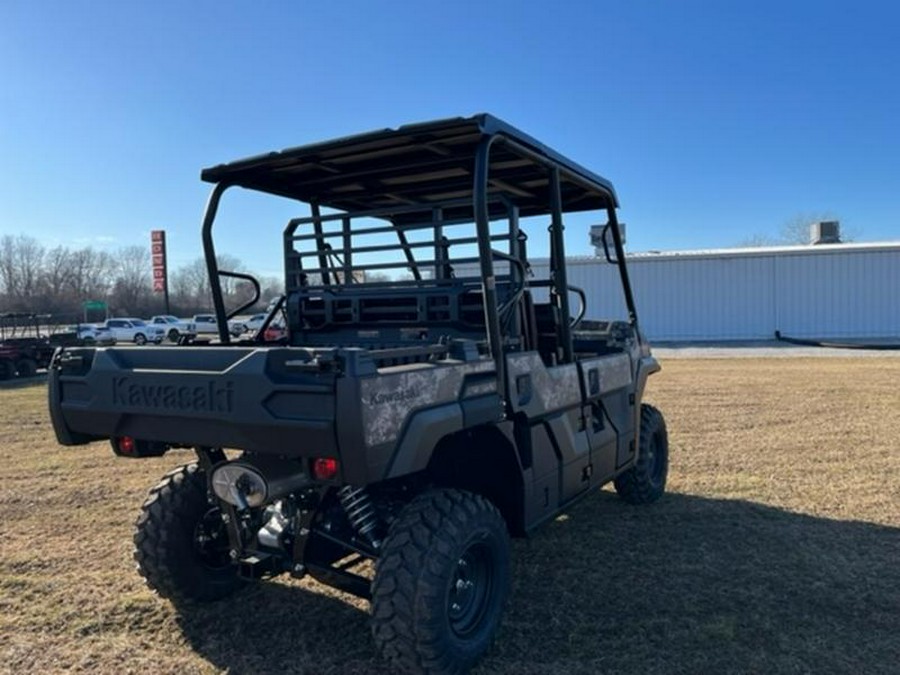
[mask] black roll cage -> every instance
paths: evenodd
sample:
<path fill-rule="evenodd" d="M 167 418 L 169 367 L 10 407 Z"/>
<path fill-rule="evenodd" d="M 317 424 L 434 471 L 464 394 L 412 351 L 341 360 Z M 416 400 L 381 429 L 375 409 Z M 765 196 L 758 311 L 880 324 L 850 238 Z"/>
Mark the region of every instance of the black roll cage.
<path fill-rule="evenodd" d="M 616 213 L 617 201 L 610 185 L 591 178 L 592 174 L 577 171 L 578 165 L 567 161 L 525 135 L 489 116 L 480 116 L 482 135 L 475 152 L 471 199 L 462 199 L 473 206 L 484 309 L 488 353 L 495 362 L 499 391 L 506 391 L 505 365 L 494 261 L 498 257 L 514 263 L 524 272 L 523 261 L 515 256 L 500 253 L 491 246 L 491 204 L 501 202 L 508 213 L 512 229 L 517 230 L 519 214 L 514 195 L 490 193 L 491 150 L 500 145 L 544 168 L 549 175 L 550 292 L 551 300 L 563 318 L 570 316 L 563 230 L 564 205 L 561 190 L 562 179 L 603 196 L 614 246 L 619 273 L 630 324 L 637 330 L 637 316 Z M 226 345 L 231 343 L 227 320 L 255 303 L 259 297 L 259 285 L 252 276 L 218 269 L 212 230 L 222 196 L 227 189 L 236 186 L 260 189 L 255 185 L 223 176 L 214 186 L 208 200 L 202 226 L 202 244 L 210 283 L 220 342 Z M 324 286 L 330 282 L 328 253 L 324 245 L 323 220 L 344 217 L 347 223 L 350 215 L 322 216 L 319 202 L 314 199 L 308 201 L 312 218 L 292 219 L 284 230 L 285 241 L 289 240 L 300 222 L 312 222 L 319 247 L 318 260 Z M 220 276 L 241 278 L 255 284 L 254 300 L 226 314 Z M 560 338 L 564 362 L 571 362 L 574 358 L 572 327 L 567 319 L 560 323 Z M 421 278 L 402 229 L 395 225 L 384 229 L 395 231 L 417 282 Z M 411 211 L 440 210 L 446 203 L 419 203 L 406 207 Z M 397 213 L 404 210 L 400 206 L 364 212 L 368 215 Z M 271 312 L 265 323 L 268 324 L 283 304 L 283 299 Z M 209 180 L 215 169 L 204 172 L 204 179 Z M 439 246 L 435 241 L 436 260 Z M 272 190 L 276 194 L 288 195 Z"/>

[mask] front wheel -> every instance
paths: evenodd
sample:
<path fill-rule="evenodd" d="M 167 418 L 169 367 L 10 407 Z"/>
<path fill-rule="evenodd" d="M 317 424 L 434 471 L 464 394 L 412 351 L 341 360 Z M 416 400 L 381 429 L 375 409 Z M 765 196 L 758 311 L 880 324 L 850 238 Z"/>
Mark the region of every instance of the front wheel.
<path fill-rule="evenodd" d="M 206 475 L 193 463 L 171 471 L 153 490 L 142 507 L 134 535 L 134 555 L 139 571 L 153 590 L 175 602 L 192 601 L 210 601 L 226 597 L 236 591 L 242 583 L 237 567 L 230 560 L 228 535 L 219 507 L 208 503 Z"/>
<path fill-rule="evenodd" d="M 176 343 L 179 341 L 180 334 L 177 329 L 174 328 L 169 330 L 167 337 L 168 337 L 169 341 Z"/>
<path fill-rule="evenodd" d="M 385 541 L 372 586 L 372 630 L 375 641 L 382 654 L 400 671 L 411 673 L 466 673 L 489 648 L 501 618 L 509 588 L 509 538 L 504 520 L 496 508 L 483 497 L 464 491 L 442 489 L 422 494 L 405 507 L 393 525 Z"/>
<path fill-rule="evenodd" d="M 668 441 L 666 425 L 662 413 L 652 405 L 642 404 L 641 409 L 640 437 L 637 459 L 633 467 L 618 476 L 615 480 L 615 488 L 620 497 L 627 502 L 634 504 L 643 504 L 655 502 L 664 493 L 668 470 Z"/>
<path fill-rule="evenodd" d="M 142 333 L 138 333 L 134 336 L 133 340 L 136 345 L 142 345 L 146 344 L 147 340 L 146 336 Z"/>

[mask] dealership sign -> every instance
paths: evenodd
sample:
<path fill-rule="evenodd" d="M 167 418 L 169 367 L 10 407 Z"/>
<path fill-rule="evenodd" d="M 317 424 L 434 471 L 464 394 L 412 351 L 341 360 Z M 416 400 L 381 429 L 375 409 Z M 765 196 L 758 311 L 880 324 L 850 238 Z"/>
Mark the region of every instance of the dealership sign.
<path fill-rule="evenodd" d="M 167 291 L 166 251 L 165 236 L 165 230 L 153 230 L 151 233 L 151 247 L 153 282 L 153 291 L 163 293 Z"/>

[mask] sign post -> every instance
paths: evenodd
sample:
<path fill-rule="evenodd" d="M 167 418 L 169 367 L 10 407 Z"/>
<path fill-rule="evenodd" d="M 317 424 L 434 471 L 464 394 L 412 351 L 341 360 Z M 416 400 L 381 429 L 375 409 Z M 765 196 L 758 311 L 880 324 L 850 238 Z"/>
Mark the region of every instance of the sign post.
<path fill-rule="evenodd" d="M 165 314 L 170 314 L 168 285 L 167 280 L 166 246 L 164 230 L 153 230 L 151 233 L 151 247 L 153 282 L 153 291 L 157 293 L 164 293 Z"/>
<path fill-rule="evenodd" d="M 104 321 L 108 316 L 108 307 L 105 301 L 83 301 L 83 306 L 84 322 L 88 324 L 88 315 L 89 311 L 102 311 L 104 314 Z"/>

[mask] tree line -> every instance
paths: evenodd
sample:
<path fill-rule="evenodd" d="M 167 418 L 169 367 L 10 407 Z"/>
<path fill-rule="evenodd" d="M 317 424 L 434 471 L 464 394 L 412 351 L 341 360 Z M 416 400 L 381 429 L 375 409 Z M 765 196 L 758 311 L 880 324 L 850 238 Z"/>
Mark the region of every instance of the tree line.
<path fill-rule="evenodd" d="M 75 318 L 82 314 L 82 304 L 86 301 L 106 301 L 111 316 L 133 316 L 146 317 L 164 312 L 164 295 L 153 292 L 149 246 L 127 246 L 111 251 L 96 249 L 92 247 L 75 248 L 64 246 L 48 247 L 28 235 L 5 235 L 0 238 L 0 312 L 30 312 Z M 204 259 L 200 258 L 168 272 L 170 312 L 183 316 L 212 311 L 211 292 Z M 222 277 L 222 285 L 227 308 L 235 308 L 252 298 L 253 291 L 249 283 Z M 281 280 L 270 277 L 259 278 L 262 291 L 260 306 L 283 291 Z M 224 255 L 218 257 L 220 269 L 232 271 L 247 271 L 240 260 L 232 256 Z"/>

